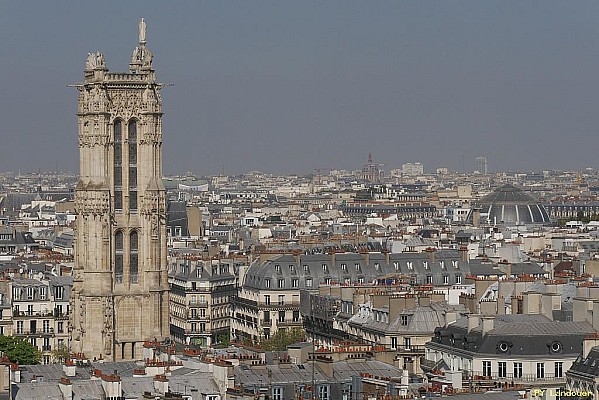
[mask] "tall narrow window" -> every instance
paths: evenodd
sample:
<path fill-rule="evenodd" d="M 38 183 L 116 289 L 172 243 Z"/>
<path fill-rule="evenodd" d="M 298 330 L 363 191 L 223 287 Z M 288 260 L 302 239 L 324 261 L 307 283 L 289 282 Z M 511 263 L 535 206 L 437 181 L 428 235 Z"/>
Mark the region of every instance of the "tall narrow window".
<path fill-rule="evenodd" d="M 137 141 L 137 122 L 132 120 L 128 125 L 128 137 L 129 169 L 129 207 L 130 211 L 137 211 Z"/>
<path fill-rule="evenodd" d="M 123 205 L 122 196 L 122 124 L 120 120 L 116 120 L 114 123 L 114 200 L 115 210 L 122 210 Z"/>
<path fill-rule="evenodd" d="M 115 233 L 115 279 L 116 283 L 123 283 L 123 234 L 120 230 Z"/>
<path fill-rule="evenodd" d="M 131 283 L 138 283 L 138 235 L 137 231 L 133 231 L 130 235 L 130 257 L 129 261 L 130 279 Z"/>

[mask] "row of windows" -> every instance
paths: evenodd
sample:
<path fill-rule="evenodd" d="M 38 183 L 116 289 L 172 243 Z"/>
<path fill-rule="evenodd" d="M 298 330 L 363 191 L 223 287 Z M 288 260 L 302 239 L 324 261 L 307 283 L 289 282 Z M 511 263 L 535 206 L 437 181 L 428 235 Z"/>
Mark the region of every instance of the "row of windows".
<path fill-rule="evenodd" d="M 130 283 L 138 283 L 139 271 L 139 262 L 138 249 L 139 245 L 138 240 L 138 233 L 134 230 L 129 235 L 129 275 Z M 122 231 L 117 231 L 115 234 L 115 277 L 116 283 L 123 283 L 124 261 L 124 235 Z"/>
<path fill-rule="evenodd" d="M 291 288 L 299 288 L 299 278 L 291 278 Z M 281 279 L 277 279 L 277 288 L 281 289 L 285 287 L 285 279 L 279 278 Z M 444 286 L 450 284 L 450 275 L 443 275 L 442 277 Z M 325 277 L 322 283 L 326 285 L 331 285 L 333 281 L 331 277 Z M 307 288 L 313 286 L 313 278 L 306 278 L 305 283 Z M 455 284 L 462 284 L 462 275 L 456 274 L 455 277 Z M 426 284 L 433 284 L 433 275 L 426 275 Z M 349 277 L 345 277 L 341 283 L 348 284 L 348 285 L 352 284 L 352 279 Z M 265 282 L 265 288 L 271 288 L 271 279 L 266 277 Z M 358 277 L 354 283 L 363 284 L 365 281 L 364 277 Z"/>
<path fill-rule="evenodd" d="M 13 300 L 35 300 L 33 299 L 46 300 L 47 298 L 47 286 L 31 286 L 26 288 L 20 287 L 13 287 Z M 54 286 L 54 298 L 57 300 L 62 300 L 64 296 L 64 286 Z"/>
<path fill-rule="evenodd" d="M 114 121 L 114 193 L 115 210 L 123 210 L 123 193 L 122 186 L 124 178 L 124 171 L 127 171 L 129 195 L 129 211 L 136 211 L 138 207 L 137 204 L 137 121 L 131 120 L 128 124 L 128 168 L 123 168 L 123 139 L 122 124 L 121 120 Z"/>
<path fill-rule="evenodd" d="M 499 361 L 497 364 L 497 378 L 508 378 L 507 366 L 507 362 L 503 361 Z M 523 374 L 523 366 L 521 362 L 513 362 L 512 368 L 513 378 L 522 378 Z M 536 365 L 536 379 L 546 378 L 545 363 L 539 361 Z M 483 372 L 482 370 L 483 376 L 491 377 L 493 376 L 492 365 L 492 361 L 483 361 L 482 364 Z M 563 362 L 554 362 L 554 368 L 553 377 L 558 378 L 563 377 Z"/>
<path fill-rule="evenodd" d="M 362 265 L 359 263 L 355 263 L 354 267 L 357 272 L 362 272 Z M 452 260 L 451 264 L 455 269 L 459 269 L 459 262 L 456 260 Z M 445 261 L 439 261 L 439 265 L 442 270 L 447 270 Z M 406 265 L 408 269 L 413 270 L 414 266 L 412 261 L 407 261 Z M 348 270 L 347 264 L 343 263 L 340 266 L 342 272 L 347 272 Z M 328 273 L 329 269 L 328 264 L 322 264 L 322 268 L 323 272 Z M 294 264 L 289 264 L 289 269 L 291 273 L 295 273 L 296 269 Z M 382 270 L 379 262 L 373 264 L 376 271 Z M 303 265 L 304 272 L 310 274 L 310 269 L 309 265 Z M 393 262 L 393 266 L 395 270 L 399 270 L 400 267 L 399 262 Z M 281 267 L 279 264 L 275 264 L 275 271 L 279 273 L 281 272 Z M 423 261 L 423 266 L 425 269 L 429 269 L 429 265 L 428 261 Z"/>

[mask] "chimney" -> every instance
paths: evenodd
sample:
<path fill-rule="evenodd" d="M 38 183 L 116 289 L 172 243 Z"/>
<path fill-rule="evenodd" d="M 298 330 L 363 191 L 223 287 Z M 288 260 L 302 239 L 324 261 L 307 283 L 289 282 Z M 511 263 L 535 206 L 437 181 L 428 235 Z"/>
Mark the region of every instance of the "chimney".
<path fill-rule="evenodd" d="M 72 399 L 73 397 L 72 383 L 71 383 L 70 379 L 63 377 L 59 379 L 59 388 L 61 392 L 64 399 Z"/>
<path fill-rule="evenodd" d="M 479 326 L 479 316 L 474 314 L 469 314 L 467 317 L 468 328 L 467 329 L 468 333 L 469 333 L 475 328 Z"/>
<path fill-rule="evenodd" d="M 405 369 L 402 371 L 401 384 L 403 386 L 408 386 L 409 384 L 409 375 L 407 369 Z"/>
<path fill-rule="evenodd" d="M 365 269 L 369 268 L 369 253 L 366 249 L 366 251 L 362 252 L 362 254 L 364 258 L 365 265 Z"/>
<path fill-rule="evenodd" d="M 418 298 L 418 304 L 421 306 L 430 306 L 431 301 L 430 300 L 430 296 L 428 295 L 424 295 L 419 297 Z"/>
<path fill-rule="evenodd" d="M 573 322 L 582 322 L 586 321 L 592 324 L 588 317 L 589 317 L 590 311 L 592 312 L 594 307 L 593 305 L 593 301 L 589 299 L 585 298 L 575 297 L 572 302 L 573 308 Z"/>
<path fill-rule="evenodd" d="M 466 262 L 470 261 L 469 260 L 469 256 L 468 247 L 466 246 L 460 246 L 459 251 L 459 253 L 461 261 Z"/>
<path fill-rule="evenodd" d="M 453 311 L 447 311 L 445 314 L 445 326 L 447 326 L 453 323 L 457 320 L 457 312 Z"/>
<path fill-rule="evenodd" d="M 62 367 L 64 373 L 66 377 L 72 377 L 76 376 L 76 366 L 72 359 L 67 359 Z"/>
<path fill-rule="evenodd" d="M 509 279 L 508 280 L 512 278 L 512 265 L 507 260 L 503 260 L 498 263 L 498 268 L 506 275 L 505 279 Z"/>
<path fill-rule="evenodd" d="M 523 314 L 535 315 L 540 314 L 541 310 L 541 298 L 542 294 L 535 292 L 528 292 L 523 294 Z"/>
<path fill-rule="evenodd" d="M 596 330 L 598 330 L 599 324 L 599 300 L 594 300 L 592 306 L 592 327 Z"/>
<path fill-rule="evenodd" d="M 494 322 L 495 316 L 482 316 L 481 319 L 482 331 L 482 335 L 484 336 L 493 329 L 494 329 Z"/>
<path fill-rule="evenodd" d="M 154 389 L 158 392 L 164 395 L 165 394 L 169 392 L 169 382 L 166 376 L 164 375 L 156 375 L 154 378 Z"/>
<path fill-rule="evenodd" d="M 428 253 L 429 259 L 432 265 L 435 262 L 436 258 L 436 249 L 434 248 L 427 248 L 425 251 Z"/>
<path fill-rule="evenodd" d="M 101 384 L 106 398 L 118 398 L 122 397 L 122 389 L 121 380 L 120 376 L 116 374 L 109 375 L 101 374 Z"/>
<path fill-rule="evenodd" d="M 479 227 L 480 225 L 480 213 L 481 209 L 479 208 L 474 208 L 472 212 L 473 216 L 473 226 L 475 227 Z"/>

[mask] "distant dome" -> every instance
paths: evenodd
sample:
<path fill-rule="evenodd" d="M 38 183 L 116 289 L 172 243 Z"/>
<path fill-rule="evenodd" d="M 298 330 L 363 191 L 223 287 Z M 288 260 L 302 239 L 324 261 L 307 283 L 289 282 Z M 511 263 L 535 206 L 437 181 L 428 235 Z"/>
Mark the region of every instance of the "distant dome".
<path fill-rule="evenodd" d="M 521 189 L 509 184 L 500 187 L 490 194 L 482 198 L 477 204 L 480 211 L 480 220 L 491 224 L 495 223 L 500 224 L 545 224 L 550 222 L 549 216 L 543 205 L 538 202 L 532 195 L 526 193 Z M 472 223 L 472 211 L 469 216 L 468 220 Z"/>

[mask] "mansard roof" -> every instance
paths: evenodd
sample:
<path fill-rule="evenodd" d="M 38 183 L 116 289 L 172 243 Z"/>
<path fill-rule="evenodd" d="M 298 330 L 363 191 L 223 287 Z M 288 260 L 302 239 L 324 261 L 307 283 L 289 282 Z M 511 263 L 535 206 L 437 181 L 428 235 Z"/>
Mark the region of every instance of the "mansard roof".
<path fill-rule="evenodd" d="M 562 354 L 579 354 L 582 350 L 582 343 L 585 336 L 596 331 L 588 322 L 568 322 L 552 321 L 542 315 L 515 314 L 517 315 L 501 315 L 493 316 L 494 327 L 483 335 L 481 323 L 468 332 L 468 317 L 459 319 L 454 323 L 444 327 L 436 329 L 432 343 L 438 344 L 453 348 L 457 351 L 464 351 L 482 354 L 494 355 L 529 356 L 558 356 Z"/>
<path fill-rule="evenodd" d="M 437 251 L 433 253 L 404 253 L 388 254 L 371 252 L 367 253 L 306 254 L 298 255 L 286 254 L 276 255 L 264 261 L 257 260 L 251 265 L 246 274 L 244 286 L 251 289 L 267 289 L 271 290 L 295 288 L 300 289 L 306 289 L 306 279 L 311 278 L 313 287 L 317 287 L 319 283 L 329 280 L 333 282 L 345 283 L 349 280 L 352 284 L 361 281 L 365 284 L 386 276 L 401 275 L 414 278 L 418 284 L 427 283 L 427 277 L 432 280 L 433 285 L 449 285 L 458 283 L 458 275 L 463 278 L 470 273 L 469 263 L 460 259 L 458 251 Z M 283 279 L 283 287 L 279 287 L 277 280 Z M 292 285 L 292 279 L 298 279 L 297 286 Z"/>

